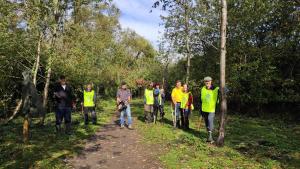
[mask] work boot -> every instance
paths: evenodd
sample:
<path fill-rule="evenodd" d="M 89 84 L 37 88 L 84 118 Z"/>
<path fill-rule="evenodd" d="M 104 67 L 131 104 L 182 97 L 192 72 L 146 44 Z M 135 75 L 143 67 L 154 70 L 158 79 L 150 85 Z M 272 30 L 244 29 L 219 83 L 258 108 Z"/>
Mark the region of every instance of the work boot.
<path fill-rule="evenodd" d="M 65 127 L 65 133 L 69 135 L 70 133 L 71 135 L 71 123 L 69 123 L 65 125 L 66 129 Z"/>
<path fill-rule="evenodd" d="M 212 135 L 212 132 L 210 131 L 208 131 L 208 135 L 207 142 L 212 143 L 214 142 Z"/>
<path fill-rule="evenodd" d="M 132 129 L 132 125 L 130 123 L 128 126 L 128 129 Z"/>

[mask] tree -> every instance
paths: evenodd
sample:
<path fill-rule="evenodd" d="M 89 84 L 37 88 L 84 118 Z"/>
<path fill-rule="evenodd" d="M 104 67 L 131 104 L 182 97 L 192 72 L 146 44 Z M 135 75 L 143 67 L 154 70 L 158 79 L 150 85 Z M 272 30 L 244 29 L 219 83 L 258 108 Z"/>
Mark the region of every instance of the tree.
<path fill-rule="evenodd" d="M 217 140 L 217 144 L 220 146 L 223 146 L 224 144 L 225 130 L 225 124 L 227 108 L 227 104 L 225 88 L 225 80 L 226 62 L 226 37 L 227 17 L 227 1 L 225 0 L 221 0 L 221 28 L 220 26 L 221 37 L 220 50 L 221 48 L 220 55 L 220 90 L 221 95 L 220 112 L 221 113 L 220 118 L 220 123 L 219 136 Z"/>

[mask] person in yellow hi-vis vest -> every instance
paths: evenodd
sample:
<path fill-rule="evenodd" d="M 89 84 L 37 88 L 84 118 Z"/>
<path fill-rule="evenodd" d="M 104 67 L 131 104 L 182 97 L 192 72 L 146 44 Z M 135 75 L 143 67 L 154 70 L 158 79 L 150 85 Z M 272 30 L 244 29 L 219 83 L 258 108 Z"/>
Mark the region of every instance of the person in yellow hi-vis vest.
<path fill-rule="evenodd" d="M 144 113 L 145 121 L 149 123 L 153 121 L 153 111 L 154 99 L 154 95 L 153 82 L 150 82 L 146 89 L 145 88 L 144 97 L 144 107 L 145 115 Z"/>
<path fill-rule="evenodd" d="M 189 129 L 189 117 L 191 113 L 194 108 L 193 103 L 193 96 L 191 92 L 189 91 L 188 86 L 189 85 L 185 84 L 183 86 L 183 90 L 181 104 L 180 108 L 182 109 L 183 113 L 183 118 L 184 118 L 182 126 L 185 129 Z"/>
<path fill-rule="evenodd" d="M 212 134 L 214 127 L 214 120 L 216 109 L 217 104 L 219 99 L 219 87 L 216 87 L 212 85 L 212 78 L 210 77 L 205 77 L 204 80 L 205 86 L 202 87 L 201 92 L 200 101 L 201 99 L 201 106 L 200 113 L 204 119 L 208 134 L 207 141 L 211 143 L 214 142 L 212 135 Z"/>
<path fill-rule="evenodd" d="M 177 80 L 176 82 L 176 86 L 172 91 L 171 95 L 172 99 L 172 107 L 174 111 L 173 114 L 173 123 L 174 127 L 180 127 L 179 116 L 180 114 L 181 120 L 181 124 L 185 123 L 182 121 L 184 120 L 183 115 L 182 109 L 180 108 L 182 97 L 183 90 L 181 83 L 181 81 Z"/>
<path fill-rule="evenodd" d="M 84 122 L 86 126 L 89 122 L 89 111 L 91 114 L 92 123 L 95 124 L 97 123 L 97 118 L 95 109 L 96 103 L 96 94 L 94 90 L 92 90 L 92 84 L 88 83 L 90 84 L 87 84 L 86 88 L 83 92 L 83 103 L 82 103 L 84 114 Z"/>

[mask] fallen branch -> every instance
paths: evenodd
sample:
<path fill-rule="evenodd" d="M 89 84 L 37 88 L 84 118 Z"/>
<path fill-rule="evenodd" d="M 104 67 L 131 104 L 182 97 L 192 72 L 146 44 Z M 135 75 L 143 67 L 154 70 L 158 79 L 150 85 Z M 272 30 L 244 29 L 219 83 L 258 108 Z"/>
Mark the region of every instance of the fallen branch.
<path fill-rule="evenodd" d="M 18 101 L 17 104 L 17 105 L 12 115 L 9 119 L 6 120 L 5 124 L 6 124 L 13 119 L 14 119 L 14 118 L 20 110 L 22 106 L 23 102 L 23 99 L 22 99 Z"/>

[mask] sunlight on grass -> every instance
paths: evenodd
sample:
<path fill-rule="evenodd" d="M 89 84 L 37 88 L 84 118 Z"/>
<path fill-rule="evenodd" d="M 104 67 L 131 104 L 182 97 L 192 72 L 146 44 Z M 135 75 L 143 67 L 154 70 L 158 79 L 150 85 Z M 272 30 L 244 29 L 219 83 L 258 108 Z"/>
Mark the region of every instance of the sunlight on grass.
<path fill-rule="evenodd" d="M 54 113 L 47 114 L 46 123 L 44 127 L 42 128 L 35 125 L 38 121 L 37 119 L 33 119 L 33 124 L 31 128 L 31 138 L 29 144 L 25 145 L 22 142 L 22 118 L 20 117 L 16 119 L 11 123 L 0 128 L 3 137 L 1 137 L 0 152 L 0 168 L 43 168 L 41 169 L 50 168 L 67 168 L 63 160 L 64 159 L 78 154 L 85 144 L 85 140 L 95 133 L 102 125 L 108 123 L 113 112 L 114 107 L 108 105 L 111 105 L 112 100 L 107 100 L 105 101 L 101 101 L 97 109 L 97 116 L 99 125 L 94 125 L 90 124 L 86 128 L 83 123 L 83 116 L 78 112 L 73 112 L 72 118 L 73 124 L 72 126 L 73 130 L 72 135 L 66 135 L 62 133 L 55 133 L 54 124 L 55 122 Z"/>
<path fill-rule="evenodd" d="M 145 124 L 143 121 L 143 109 L 142 100 L 135 100 L 132 105 L 133 111 L 138 120 L 136 129 L 144 136 L 144 142 L 148 144 L 154 144 L 159 145 L 164 151 L 159 153 L 159 158 L 166 167 L 171 169 L 194 168 L 196 169 L 201 168 L 214 168 L 218 169 L 229 168 L 268 168 L 272 169 L 281 168 L 300 168 L 300 160 L 299 155 L 300 149 L 298 145 L 300 139 L 300 135 L 294 135 L 291 131 L 300 126 L 287 127 L 284 123 L 278 121 L 244 117 L 235 115 L 229 115 L 226 130 L 227 133 L 225 146 L 220 148 L 206 143 L 206 133 L 203 123 L 199 131 L 196 129 L 199 123 L 198 112 L 194 111 L 191 120 L 191 130 L 187 131 L 172 128 L 172 119 L 169 104 L 166 104 L 166 121 L 156 124 Z M 217 131 L 214 132 L 215 138 L 217 138 Z M 216 124 L 218 124 L 218 119 L 216 119 Z"/>

